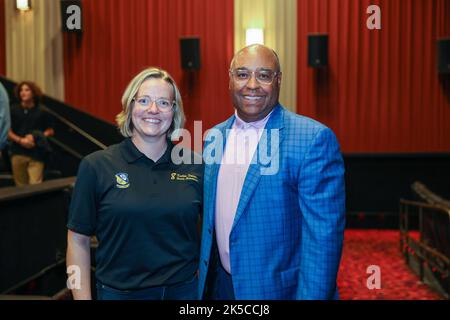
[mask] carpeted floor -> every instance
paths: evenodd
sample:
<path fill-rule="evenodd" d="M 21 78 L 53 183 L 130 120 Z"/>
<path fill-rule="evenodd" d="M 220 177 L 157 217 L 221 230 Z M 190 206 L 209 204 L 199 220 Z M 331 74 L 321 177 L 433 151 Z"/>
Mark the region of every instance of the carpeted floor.
<path fill-rule="evenodd" d="M 346 230 L 345 235 L 343 254 L 338 277 L 339 294 L 341 300 L 430 300 L 443 299 L 440 295 L 436 293 L 426 285 L 420 282 L 418 277 L 406 264 L 400 252 L 399 245 L 399 232 L 388 230 Z M 367 279 L 372 275 L 367 272 L 367 268 L 372 265 L 379 266 L 381 275 L 381 289 L 373 289 L 371 290 L 367 288 Z"/>

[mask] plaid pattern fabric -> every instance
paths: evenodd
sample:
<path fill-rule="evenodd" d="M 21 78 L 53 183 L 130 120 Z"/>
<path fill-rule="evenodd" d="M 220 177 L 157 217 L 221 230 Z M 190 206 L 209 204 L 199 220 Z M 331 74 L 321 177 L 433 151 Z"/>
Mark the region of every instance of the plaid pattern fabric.
<path fill-rule="evenodd" d="M 236 299 L 337 299 L 336 279 L 341 255 L 345 222 L 345 199 L 344 166 L 337 140 L 333 132 L 323 125 L 311 119 L 290 112 L 278 104 L 266 126 L 266 129 L 279 129 L 279 143 L 275 146 L 271 146 L 272 141 L 268 138 L 268 150 L 272 150 L 271 158 L 278 157 L 279 163 L 278 173 L 271 175 L 261 174 L 261 164 L 256 163 L 250 165 L 242 191 L 230 237 L 230 259 L 233 282 Z M 203 297 L 214 238 L 214 218 L 217 178 L 220 164 L 206 164 L 204 179 L 204 212 L 200 264 L 199 297 Z M 225 122 L 216 126 L 225 136 L 226 130 L 230 128 L 234 120 L 234 115 Z M 209 144 L 216 142 L 205 142 L 205 151 Z M 261 140 L 256 152 L 260 152 Z"/>

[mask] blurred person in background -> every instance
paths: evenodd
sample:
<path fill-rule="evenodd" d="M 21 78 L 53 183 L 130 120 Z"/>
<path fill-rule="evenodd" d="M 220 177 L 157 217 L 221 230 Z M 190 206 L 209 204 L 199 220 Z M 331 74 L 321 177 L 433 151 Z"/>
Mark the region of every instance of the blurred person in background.
<path fill-rule="evenodd" d="M 45 165 L 50 149 L 47 138 L 54 135 L 50 115 L 43 111 L 40 106 L 40 102 L 42 95 L 41 89 L 34 83 L 30 81 L 23 81 L 16 86 L 14 93 L 19 103 L 11 105 L 11 127 L 8 134 L 8 138 L 12 143 L 10 149 L 13 176 L 16 186 L 22 186 L 30 184 L 37 184 L 43 182 Z"/>

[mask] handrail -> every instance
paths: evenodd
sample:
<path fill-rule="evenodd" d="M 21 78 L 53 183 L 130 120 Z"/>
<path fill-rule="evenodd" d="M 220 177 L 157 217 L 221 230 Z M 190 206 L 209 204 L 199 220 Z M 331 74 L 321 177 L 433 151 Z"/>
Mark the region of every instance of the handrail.
<path fill-rule="evenodd" d="M 50 114 L 78 133 L 103 150 L 107 148 L 107 146 L 102 143 L 74 124 L 47 107 L 43 105 L 41 105 L 41 109 Z"/>
<path fill-rule="evenodd" d="M 436 194 L 430 190 L 423 184 L 418 181 L 415 181 L 411 187 L 417 194 L 429 204 L 441 206 L 450 209 L 450 202 Z"/>
<path fill-rule="evenodd" d="M 54 102 L 62 104 L 68 106 L 63 102 L 50 96 L 44 95 L 42 99 L 43 103 L 40 105 L 42 109 L 50 114 L 55 117 L 63 123 L 94 144 L 101 149 L 105 149 L 108 147 L 98 140 L 75 124 L 51 109 L 45 105 L 45 101 L 48 100 L 47 102 Z M 16 81 L 0 76 L 0 83 L 4 83 L 5 87 L 9 88 L 9 91 L 11 91 L 13 87 L 17 85 Z M 95 120 L 107 123 L 103 120 L 92 115 L 77 109 L 77 113 L 78 112 L 88 115 L 91 117 L 97 119 Z"/>
<path fill-rule="evenodd" d="M 54 263 L 46 267 L 38 272 L 16 284 L 14 286 L 7 289 L 2 292 L 1 294 L 8 294 L 16 290 L 30 282 L 38 278 L 54 268 L 59 266 L 65 263 L 66 259 L 62 258 L 63 259 L 60 259 Z"/>
<path fill-rule="evenodd" d="M 433 223 L 433 229 L 440 226 L 447 236 L 450 220 L 450 210 L 444 207 L 427 203 L 400 199 L 400 209 L 399 213 L 400 231 L 400 250 L 404 256 L 407 264 L 411 266 L 412 262 L 412 257 L 415 256 L 418 264 L 418 272 L 421 282 L 430 277 L 435 280 L 431 280 L 431 286 L 440 292 L 448 299 L 450 294 L 450 254 L 448 251 L 448 238 L 439 240 L 440 237 L 436 238 L 432 235 L 430 236 L 430 230 L 428 225 L 427 229 L 427 233 L 424 228 L 424 221 L 428 216 L 429 212 L 438 213 L 445 223 L 440 224 Z M 408 217 L 411 213 L 410 208 L 414 208 L 419 213 L 419 232 L 420 238 L 416 239 L 410 235 Z M 441 275 L 442 281 L 433 273 L 426 273 L 427 268 L 430 270 L 437 270 Z M 430 217 L 435 218 L 432 214 Z"/>
<path fill-rule="evenodd" d="M 450 209 L 447 208 L 436 204 L 431 204 L 415 201 L 408 200 L 404 199 L 400 199 L 400 204 L 410 205 L 415 206 L 422 208 L 430 209 L 434 209 L 442 211 L 447 214 L 450 215 Z"/>
<path fill-rule="evenodd" d="M 76 158 L 80 160 L 82 160 L 83 159 L 83 155 L 82 155 L 66 145 L 54 137 L 49 137 L 48 139 L 53 143 L 62 149 Z"/>
<path fill-rule="evenodd" d="M 45 181 L 43 183 L 34 185 L 29 185 L 21 187 L 8 187 L 0 188 L 0 203 L 8 201 L 26 198 L 31 196 L 35 196 L 41 194 L 61 190 L 72 187 L 75 183 L 76 177 L 70 177 L 68 178 L 64 178 Z"/>
<path fill-rule="evenodd" d="M 446 264 L 450 265 L 450 258 L 446 256 L 434 248 L 429 246 L 424 243 L 419 241 L 415 241 L 415 244 L 431 254 L 445 262 Z"/>

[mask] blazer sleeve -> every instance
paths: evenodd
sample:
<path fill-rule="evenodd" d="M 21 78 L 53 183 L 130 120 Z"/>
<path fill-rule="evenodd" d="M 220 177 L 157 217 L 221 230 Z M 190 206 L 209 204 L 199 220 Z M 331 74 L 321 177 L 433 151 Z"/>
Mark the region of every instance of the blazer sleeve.
<path fill-rule="evenodd" d="M 299 277 L 299 285 L 296 299 L 312 299 L 317 300 L 337 298 L 337 292 L 336 281 L 341 257 L 345 223 L 345 195 L 344 166 L 338 142 L 333 132 L 328 128 L 323 128 L 316 135 L 307 151 L 300 169 L 298 180 L 299 205 L 302 213 L 301 238 L 301 259 Z"/>
<path fill-rule="evenodd" d="M 0 82 L 0 150 L 2 150 L 4 146 L 5 146 L 7 142 L 8 132 L 10 128 L 10 119 L 9 100 L 7 92 L 3 88 Z"/>

